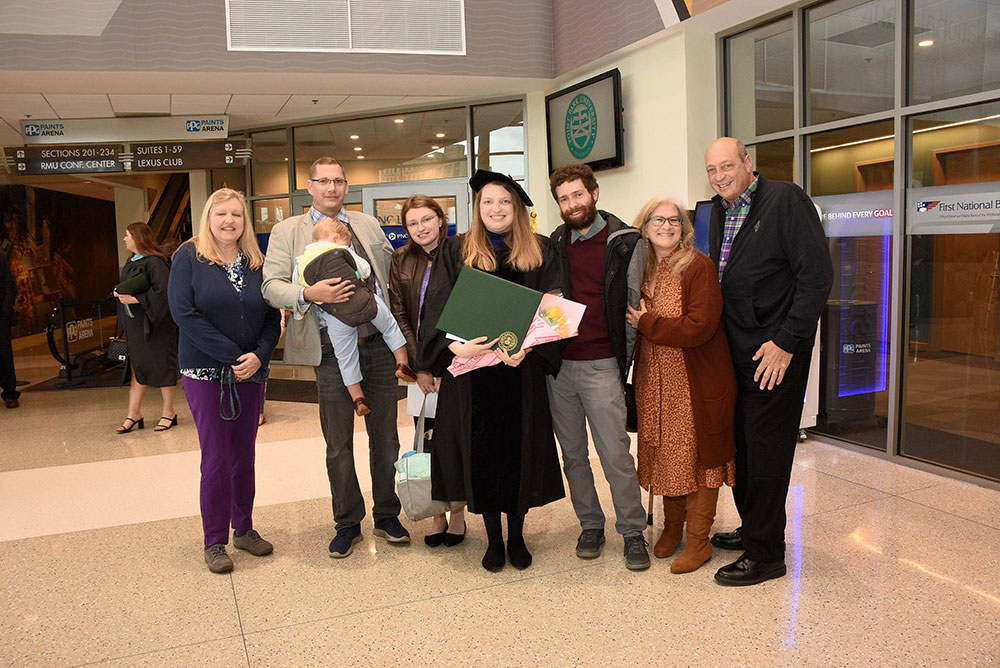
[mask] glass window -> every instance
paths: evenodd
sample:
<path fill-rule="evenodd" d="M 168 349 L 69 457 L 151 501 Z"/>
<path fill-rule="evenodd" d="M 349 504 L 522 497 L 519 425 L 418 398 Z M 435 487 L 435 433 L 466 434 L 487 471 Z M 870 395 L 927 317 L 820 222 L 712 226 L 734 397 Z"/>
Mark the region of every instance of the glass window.
<path fill-rule="evenodd" d="M 894 108 L 894 83 L 895 0 L 872 0 L 864 3 L 853 0 L 837 0 L 807 10 L 808 39 L 807 46 L 808 92 L 808 124 L 817 124 Z"/>
<path fill-rule="evenodd" d="M 254 221 L 254 230 L 256 234 L 269 234 L 275 224 L 296 213 L 290 211 L 289 199 L 285 197 L 262 200 L 255 200 L 251 202 Z"/>
<path fill-rule="evenodd" d="M 996 2 L 942 2 L 938 0 L 913 0 L 914 14 L 909 38 L 911 82 L 910 102 L 914 104 L 1000 88 L 1000 5 Z"/>
<path fill-rule="evenodd" d="M 788 139 L 778 140 L 747 146 L 748 153 L 752 156 L 754 169 L 769 179 L 793 182 L 794 170 L 794 141 L 790 138 Z"/>
<path fill-rule="evenodd" d="M 467 177 L 466 130 L 465 108 L 446 109 L 382 116 L 294 128 L 296 189 L 306 189 L 310 165 L 319 157 L 333 156 L 343 164 L 346 177 L 352 185 L 363 185 L 461 177 Z"/>
<path fill-rule="evenodd" d="M 886 446 L 888 407 L 889 322 L 892 243 L 891 232 L 894 140 L 890 121 L 812 135 L 808 138 L 811 197 L 820 210 L 835 272 L 832 290 L 820 322 L 820 372 L 819 410 L 816 431 L 883 450 Z"/>
<path fill-rule="evenodd" d="M 892 121 L 882 121 L 813 135 L 807 138 L 809 150 L 810 195 L 832 195 L 893 189 L 893 165 L 894 145 Z"/>
<path fill-rule="evenodd" d="M 794 125 L 793 102 L 793 66 L 794 48 L 791 17 L 748 31 L 727 39 L 725 45 L 729 131 L 731 136 L 748 140 L 759 135 L 792 129 Z"/>
<path fill-rule="evenodd" d="M 1000 480 L 1000 432 L 997 428 L 997 407 L 1000 403 L 1000 216 L 1000 103 L 994 103 L 930 113 L 911 118 L 912 164 L 905 219 L 908 271 L 907 342 L 903 364 L 903 423 L 900 454 Z"/>
<path fill-rule="evenodd" d="M 475 138 L 474 148 L 476 169 L 484 169 L 510 175 L 514 180 L 523 181 L 526 169 L 524 155 L 524 104 L 520 101 L 477 106 L 473 107 L 473 130 Z"/>
<path fill-rule="evenodd" d="M 256 133 L 251 134 L 253 157 L 251 161 L 252 169 L 253 195 L 283 194 L 289 192 L 289 186 L 287 173 L 289 152 L 287 131 L 283 129 Z"/>

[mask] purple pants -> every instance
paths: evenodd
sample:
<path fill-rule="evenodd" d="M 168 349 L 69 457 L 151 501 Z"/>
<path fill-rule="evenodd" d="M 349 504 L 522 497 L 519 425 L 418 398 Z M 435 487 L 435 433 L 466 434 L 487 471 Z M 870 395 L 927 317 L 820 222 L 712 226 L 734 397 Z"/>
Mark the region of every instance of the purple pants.
<path fill-rule="evenodd" d="M 183 377 L 183 387 L 198 433 L 202 455 L 201 462 L 200 504 L 206 547 L 216 544 L 228 544 L 230 523 L 236 533 L 241 534 L 252 528 L 252 513 L 255 490 L 255 442 L 260 411 L 264 397 L 265 384 L 245 382 L 235 385 L 242 407 L 240 415 L 235 421 L 224 421 L 220 416 L 220 381 L 206 381 Z"/>

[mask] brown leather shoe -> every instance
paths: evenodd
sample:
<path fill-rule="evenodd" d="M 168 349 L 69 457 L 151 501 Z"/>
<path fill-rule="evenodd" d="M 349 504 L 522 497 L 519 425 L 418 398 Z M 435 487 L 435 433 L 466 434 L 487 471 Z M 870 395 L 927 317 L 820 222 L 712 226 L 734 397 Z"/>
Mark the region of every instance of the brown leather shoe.
<path fill-rule="evenodd" d="M 406 382 L 416 382 L 416 375 L 407 364 L 400 363 L 396 365 L 395 377 Z"/>
<path fill-rule="evenodd" d="M 686 496 L 686 505 L 687 517 L 686 528 L 687 538 L 685 548 L 681 555 L 671 565 L 671 572 L 676 574 L 691 572 L 697 569 L 712 558 L 713 552 L 712 546 L 709 540 L 709 535 L 715 516 L 719 489 L 715 488 L 699 487 L 697 491 Z"/>
<path fill-rule="evenodd" d="M 364 397 L 361 397 L 354 400 L 354 411 L 357 416 L 365 416 L 371 413 L 369 405 Z"/>
<path fill-rule="evenodd" d="M 656 558 L 666 558 L 673 555 L 681 541 L 686 514 L 686 497 L 682 496 L 677 497 L 663 496 L 664 512 L 664 529 L 654 546 L 653 553 Z"/>

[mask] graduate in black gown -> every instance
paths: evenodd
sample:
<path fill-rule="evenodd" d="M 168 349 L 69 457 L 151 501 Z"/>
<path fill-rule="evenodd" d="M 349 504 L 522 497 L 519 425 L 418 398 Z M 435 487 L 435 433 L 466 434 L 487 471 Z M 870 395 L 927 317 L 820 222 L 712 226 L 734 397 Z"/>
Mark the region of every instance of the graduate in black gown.
<path fill-rule="evenodd" d="M 121 281 L 144 275 L 150 287 L 146 291 L 133 295 L 113 293 L 119 299 L 118 318 L 125 332 L 131 376 L 128 413 L 122 425 L 117 429 L 118 433 L 127 433 L 136 427 L 143 429 L 145 424 L 141 409 L 142 400 L 147 386 L 161 388 L 162 408 L 154 431 L 164 431 L 177 424 L 177 414 L 174 405 L 174 396 L 179 373 L 178 356 L 178 329 L 170 314 L 167 296 L 169 273 L 169 262 L 157 245 L 151 228 L 145 223 L 138 222 L 127 226 L 123 241 L 132 255 L 122 268 Z"/>
<path fill-rule="evenodd" d="M 445 370 L 455 357 L 473 358 L 491 349 L 495 342 L 480 336 L 464 343 L 450 339 L 435 326 L 464 264 L 545 293 L 560 287 L 559 265 L 549 239 L 531 232 L 527 207 L 532 204 L 526 193 L 510 177 L 480 169 L 469 182 L 475 193 L 473 220 L 467 233 L 444 240 L 434 263 L 424 304 L 418 355 L 419 365 L 441 379 L 432 461 L 433 498 L 448 501 L 466 501 L 470 512 L 483 515 L 489 543 L 481 564 L 489 571 L 500 571 L 509 557 L 511 565 L 523 570 L 533 561 L 522 534 L 527 510 L 565 497 L 548 404 L 545 375 L 557 373 L 560 361 L 559 350 L 553 343 L 518 351 L 511 355 L 498 351 L 503 363 L 455 377 Z M 503 539 L 501 514 L 507 514 L 507 542 Z"/>

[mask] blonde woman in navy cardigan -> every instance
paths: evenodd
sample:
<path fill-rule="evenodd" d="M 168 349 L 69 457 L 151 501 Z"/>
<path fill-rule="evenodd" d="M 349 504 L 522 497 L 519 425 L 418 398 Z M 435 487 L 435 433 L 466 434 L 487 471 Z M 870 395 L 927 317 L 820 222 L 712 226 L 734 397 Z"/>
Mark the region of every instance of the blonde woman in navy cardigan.
<path fill-rule="evenodd" d="M 169 284 L 169 305 L 179 329 L 179 359 L 185 394 L 197 428 L 202 453 L 200 499 L 205 541 L 204 558 L 211 572 L 229 572 L 234 565 L 226 550 L 230 524 L 234 531 L 233 546 L 260 557 L 271 553 L 274 547 L 253 529 L 252 514 L 255 487 L 254 456 L 259 414 L 263 401 L 268 364 L 279 337 L 280 313 L 266 304 L 261 293 L 263 256 L 256 241 L 246 203 L 241 193 L 224 188 L 211 194 L 201 216 L 200 235 L 182 245 L 174 255 Z"/>

